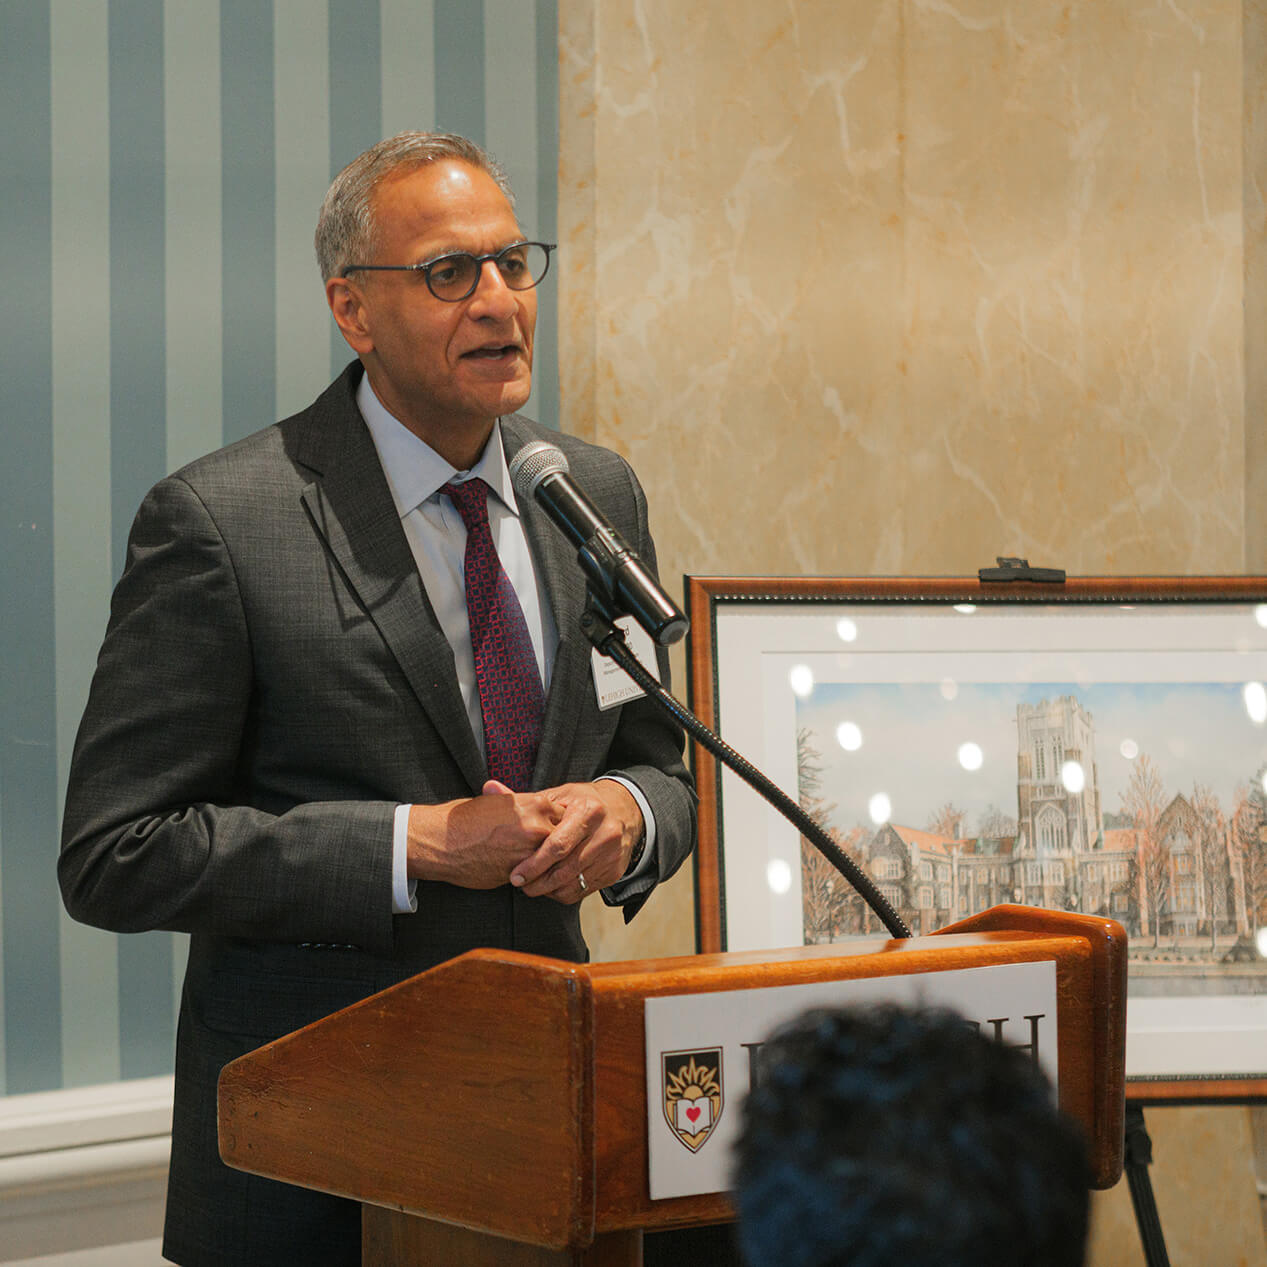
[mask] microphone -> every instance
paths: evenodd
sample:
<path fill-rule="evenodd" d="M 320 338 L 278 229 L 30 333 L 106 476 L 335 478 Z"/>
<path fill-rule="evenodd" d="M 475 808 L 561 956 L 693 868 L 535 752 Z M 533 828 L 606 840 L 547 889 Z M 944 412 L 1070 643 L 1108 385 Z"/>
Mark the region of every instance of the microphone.
<path fill-rule="evenodd" d="M 668 597 L 650 571 L 570 477 L 568 459 L 558 447 L 542 440 L 522 447 L 508 466 L 515 491 L 521 499 L 535 499 L 578 551 L 578 561 L 591 584 L 613 612 L 632 615 L 658 645 L 667 646 L 680 639 L 690 626 L 686 617 Z"/>

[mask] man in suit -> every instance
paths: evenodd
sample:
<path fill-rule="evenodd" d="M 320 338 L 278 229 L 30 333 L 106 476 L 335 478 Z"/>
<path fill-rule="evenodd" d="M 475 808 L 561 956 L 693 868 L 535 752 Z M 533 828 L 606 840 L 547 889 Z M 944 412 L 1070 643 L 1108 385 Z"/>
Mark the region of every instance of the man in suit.
<path fill-rule="evenodd" d="M 549 249 L 525 242 L 502 174 L 481 150 L 459 137 L 411 133 L 375 145 L 337 177 L 323 205 L 316 240 L 330 309 L 357 359 L 310 408 L 161 480 L 139 510 L 73 759 L 58 874 L 72 916 L 119 932 L 169 928 L 192 934 L 179 1025 L 165 1254 L 182 1265 L 359 1262 L 359 1216 L 354 1204 L 232 1171 L 217 1158 L 216 1081 L 222 1065 L 257 1046 L 477 945 L 585 960 L 579 902 L 596 891 L 631 918 L 655 885 L 678 868 L 694 842 L 694 798 L 679 730 L 645 699 L 600 709 L 588 645 L 577 630 L 586 592 L 572 550 L 535 504 L 516 502 L 506 465 L 523 444 L 546 435 L 565 451 L 577 480 L 641 557 L 655 565 L 642 489 L 618 456 L 517 417 L 529 397 L 537 296 Z M 501 613 L 492 638 L 463 581 L 485 567 Z M 478 476 L 478 512 L 462 509 Z M 505 659 L 521 677 L 503 685 Z"/>

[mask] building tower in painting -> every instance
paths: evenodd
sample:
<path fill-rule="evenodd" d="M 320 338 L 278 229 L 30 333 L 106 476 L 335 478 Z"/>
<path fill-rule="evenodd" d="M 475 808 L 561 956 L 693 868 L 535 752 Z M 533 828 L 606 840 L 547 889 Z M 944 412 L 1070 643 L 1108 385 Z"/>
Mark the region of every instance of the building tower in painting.
<path fill-rule="evenodd" d="M 1025 903 L 1061 908 L 1079 904 L 1078 858 L 1101 845 L 1103 833 L 1092 717 L 1073 696 L 1067 695 L 1017 706 L 1018 755 L 1017 760 L 1018 831 L 1015 856 L 1017 885 L 1023 889 Z"/>

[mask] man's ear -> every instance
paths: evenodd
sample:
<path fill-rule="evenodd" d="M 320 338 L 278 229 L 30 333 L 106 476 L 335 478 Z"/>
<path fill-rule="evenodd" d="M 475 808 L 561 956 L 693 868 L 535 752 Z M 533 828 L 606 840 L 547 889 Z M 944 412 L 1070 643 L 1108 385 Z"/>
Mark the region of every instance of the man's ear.
<path fill-rule="evenodd" d="M 373 350 L 373 341 L 368 328 L 366 309 L 359 288 L 347 278 L 333 277 L 327 281 L 325 286 L 327 301 L 335 321 L 352 350 L 359 355 L 365 355 Z"/>

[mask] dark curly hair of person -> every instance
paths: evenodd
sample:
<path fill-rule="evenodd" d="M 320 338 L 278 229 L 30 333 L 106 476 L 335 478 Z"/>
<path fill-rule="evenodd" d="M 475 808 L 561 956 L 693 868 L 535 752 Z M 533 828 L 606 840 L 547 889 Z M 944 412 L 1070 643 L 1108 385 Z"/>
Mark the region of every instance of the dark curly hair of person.
<path fill-rule="evenodd" d="M 1085 1254 L 1090 1176 L 1086 1144 L 1080 1125 L 1057 1107 L 1051 1085 L 1028 1051 L 1006 1047 L 947 1009 L 888 1006 L 811 1010 L 781 1029 L 760 1050 L 757 1083 L 745 1102 L 732 1179 L 742 1248 L 751 1267 L 978 1267 L 987 1262 L 1015 1267 L 1079 1267 Z"/>

